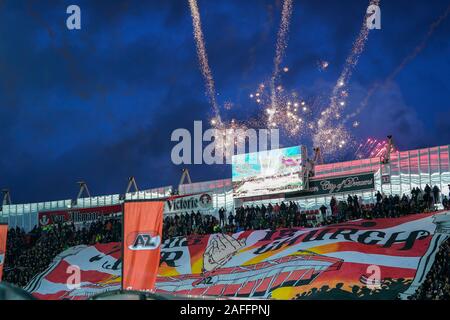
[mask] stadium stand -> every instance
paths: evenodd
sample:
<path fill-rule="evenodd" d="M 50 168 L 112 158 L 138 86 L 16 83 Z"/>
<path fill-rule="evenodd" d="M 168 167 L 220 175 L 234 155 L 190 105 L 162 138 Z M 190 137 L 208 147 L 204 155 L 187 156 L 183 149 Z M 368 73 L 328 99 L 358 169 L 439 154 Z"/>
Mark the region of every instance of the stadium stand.
<path fill-rule="evenodd" d="M 438 253 L 437 253 L 432 267 L 422 285 L 417 289 L 416 293 L 409 297 L 410 300 L 450 300 L 450 266 L 449 262 L 450 250 L 450 241 L 448 238 L 441 246 Z"/>
<path fill-rule="evenodd" d="M 18 228 L 10 229 L 8 234 L 6 256 L 5 260 L 4 281 L 15 284 L 22 287 L 26 285 L 32 277 L 41 272 L 49 265 L 55 256 L 64 250 L 70 247 L 82 244 L 89 244 L 115 242 L 121 240 L 121 222 L 119 218 L 114 218 L 103 221 L 98 221 L 82 228 L 78 231 L 73 224 L 69 224 L 63 225 L 59 224 L 54 227 L 45 228 L 35 227 L 31 232 L 27 233 Z"/>
<path fill-rule="evenodd" d="M 337 202 L 333 197 L 328 208 L 324 206 L 319 210 L 301 210 L 295 202 L 269 204 L 265 206 L 248 206 L 236 208 L 235 213 L 229 213 L 226 219 L 218 219 L 211 215 L 204 215 L 192 212 L 179 215 L 165 216 L 163 230 L 164 239 L 179 236 L 212 234 L 221 232 L 232 233 L 247 230 L 276 229 L 294 227 L 314 227 L 334 224 L 362 218 L 368 219 L 377 218 L 394 218 L 412 214 L 433 211 L 435 203 L 422 195 L 418 192 L 414 191 L 411 196 L 388 196 L 378 193 L 376 203 L 362 204 L 356 196 L 348 196 L 347 201 Z M 4 281 L 23 287 L 36 275 L 44 271 L 55 257 L 61 252 L 70 247 L 82 244 L 91 245 L 98 243 L 121 242 L 121 216 L 114 216 L 81 226 L 71 224 L 36 227 L 30 232 L 26 233 L 18 227 L 10 229 L 7 245 Z M 449 276 L 449 267 L 448 263 L 449 245 L 448 240 L 439 253 L 426 281 L 411 299 L 448 299 L 450 291 L 448 280 Z"/>

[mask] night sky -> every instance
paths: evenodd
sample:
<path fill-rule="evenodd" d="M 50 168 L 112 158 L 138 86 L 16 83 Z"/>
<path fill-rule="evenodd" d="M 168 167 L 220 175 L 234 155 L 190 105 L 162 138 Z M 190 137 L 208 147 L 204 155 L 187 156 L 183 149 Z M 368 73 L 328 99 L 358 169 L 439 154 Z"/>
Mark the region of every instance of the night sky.
<path fill-rule="evenodd" d="M 128 176 L 134 175 L 141 189 L 178 184 L 182 167 L 171 164 L 170 153 L 175 143 L 170 141 L 171 132 L 178 127 L 192 130 L 194 120 L 208 121 L 212 114 L 197 61 L 188 0 L 143 1 L 95 0 L 45 1 L 3 0 L 0 6 L 0 187 L 9 187 L 14 204 L 72 198 L 78 193 L 76 181 L 85 179 L 93 195 L 124 192 Z M 432 34 L 421 52 L 405 66 L 391 84 L 376 91 L 364 113 L 356 119 L 361 122 L 358 128 L 349 128 L 357 143 L 368 137 L 383 138 L 392 132 L 400 150 L 450 144 L 450 15 Z M 281 0 L 198 0 L 209 60 L 216 84 L 218 103 L 233 102 L 233 109 L 221 112 L 224 118 L 245 119 L 255 112 L 256 106 L 248 95 L 271 74 L 282 4 Z M 290 69 L 280 78 L 285 88 L 301 90 L 308 97 L 329 96 L 361 27 L 368 1 L 295 0 L 288 46 L 283 64 Z M 356 109 L 373 84 L 384 80 L 423 40 L 433 22 L 446 11 L 450 1 L 410 0 L 381 1 L 382 29 L 371 31 L 368 42 L 350 81 L 346 113 Z M 193 181 L 228 178 L 232 175 L 230 166 L 190 165 Z M 66 7 L 71 4 L 80 5 L 82 13 L 82 30 L 70 32 L 66 27 Z M 299 136 L 294 139 L 282 140 L 283 145 L 310 144 L 309 137 Z M 333 155 L 333 160 L 351 159 L 354 152 Z M 330 65 L 324 72 L 316 66 L 319 60 L 329 61 Z"/>

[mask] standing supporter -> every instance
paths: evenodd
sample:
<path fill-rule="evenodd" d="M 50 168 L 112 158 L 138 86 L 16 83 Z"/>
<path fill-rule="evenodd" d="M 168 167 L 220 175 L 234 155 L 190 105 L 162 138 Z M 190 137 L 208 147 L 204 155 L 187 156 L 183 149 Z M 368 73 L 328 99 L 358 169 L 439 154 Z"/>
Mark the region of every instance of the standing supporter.
<path fill-rule="evenodd" d="M 439 203 L 440 201 L 440 192 L 441 192 L 438 186 L 436 185 L 435 185 L 432 190 L 433 194 L 434 202 L 435 205 Z"/>
<path fill-rule="evenodd" d="M 376 195 L 376 199 L 377 203 L 380 203 L 381 202 L 383 198 L 380 192 L 381 191 L 377 191 Z"/>
<path fill-rule="evenodd" d="M 443 205 L 445 209 L 449 209 L 449 202 L 447 196 L 444 196 L 443 200 L 442 201 L 442 205 Z"/>
<path fill-rule="evenodd" d="M 327 208 L 323 203 L 321 207 L 320 206 L 320 211 L 322 215 L 322 219 L 325 221 L 326 220 L 326 216 Z"/>
<path fill-rule="evenodd" d="M 219 210 L 219 214 L 220 224 L 221 226 L 226 224 L 225 219 L 225 209 L 223 207 Z"/>
<path fill-rule="evenodd" d="M 229 225 L 233 225 L 233 222 L 235 218 L 234 217 L 231 211 L 230 210 L 228 217 L 228 223 Z"/>
<path fill-rule="evenodd" d="M 347 199 L 347 203 L 350 207 L 353 203 L 353 199 L 351 195 L 348 195 Z"/>
<path fill-rule="evenodd" d="M 330 206 L 333 218 L 336 218 L 337 216 L 337 201 L 335 197 L 333 196 L 332 195 L 330 202 Z"/>
<path fill-rule="evenodd" d="M 432 200 L 431 194 L 432 190 L 430 186 L 427 183 L 424 189 L 424 195 L 423 199 L 428 209 L 429 208 L 430 208 Z"/>
<path fill-rule="evenodd" d="M 280 206 L 278 204 L 277 202 L 273 208 L 274 213 L 277 214 L 280 212 Z"/>

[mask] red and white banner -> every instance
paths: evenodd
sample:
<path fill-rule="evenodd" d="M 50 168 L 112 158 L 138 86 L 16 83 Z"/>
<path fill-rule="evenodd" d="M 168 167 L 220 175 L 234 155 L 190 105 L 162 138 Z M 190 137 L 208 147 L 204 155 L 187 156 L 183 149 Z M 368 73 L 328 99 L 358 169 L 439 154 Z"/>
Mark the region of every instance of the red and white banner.
<path fill-rule="evenodd" d="M 82 245 L 69 248 L 58 255 L 50 266 L 41 274 L 32 279 L 25 289 L 33 294 L 36 298 L 41 299 L 57 300 L 64 299 L 85 299 L 90 296 L 112 290 L 119 290 L 121 287 L 121 272 L 122 268 L 121 257 L 121 243 L 110 243 L 106 244 L 97 244 L 93 246 Z M 72 277 L 74 273 L 72 270 L 77 270 L 79 273 L 78 285 Z"/>
<path fill-rule="evenodd" d="M 84 222 L 89 223 L 97 220 L 103 216 L 108 216 L 114 214 L 118 214 L 122 213 L 122 205 L 111 205 L 113 206 L 108 206 L 85 208 L 76 208 L 64 210 L 41 212 L 40 211 L 38 215 L 39 221 L 40 226 L 45 226 L 60 223 L 82 223 Z"/>
<path fill-rule="evenodd" d="M 3 268 L 6 256 L 6 243 L 7 239 L 8 225 L 6 224 L 0 224 L 0 281 L 1 283 L 3 272 Z"/>
<path fill-rule="evenodd" d="M 394 299 L 400 294 L 411 294 L 424 278 L 433 263 L 435 255 L 441 243 L 448 238 L 450 215 L 440 214 L 420 214 L 394 219 L 361 220 L 313 229 L 297 228 L 292 229 L 247 231 L 229 235 L 223 234 L 170 238 L 162 244 L 158 275 L 155 286 L 156 291 L 161 293 L 239 297 L 286 299 Z M 79 299 L 101 292 L 120 288 L 120 244 L 112 243 L 76 249 L 72 248 L 61 254 L 45 272 L 31 281 L 26 289 L 37 297 L 47 299 L 58 299 L 62 298 Z M 81 286 L 77 289 L 68 289 L 66 283 L 70 276 L 65 272 L 70 264 L 81 266 Z M 143 264 L 136 264 L 142 272 L 153 272 Z"/>
<path fill-rule="evenodd" d="M 160 253 L 162 238 L 162 230 L 164 202 L 160 201 L 156 202 L 148 201 L 139 201 L 135 202 L 124 202 L 123 228 L 124 232 L 123 259 L 123 280 L 122 278 L 123 289 L 130 290 L 153 290 L 157 276 L 160 257 Z"/>

